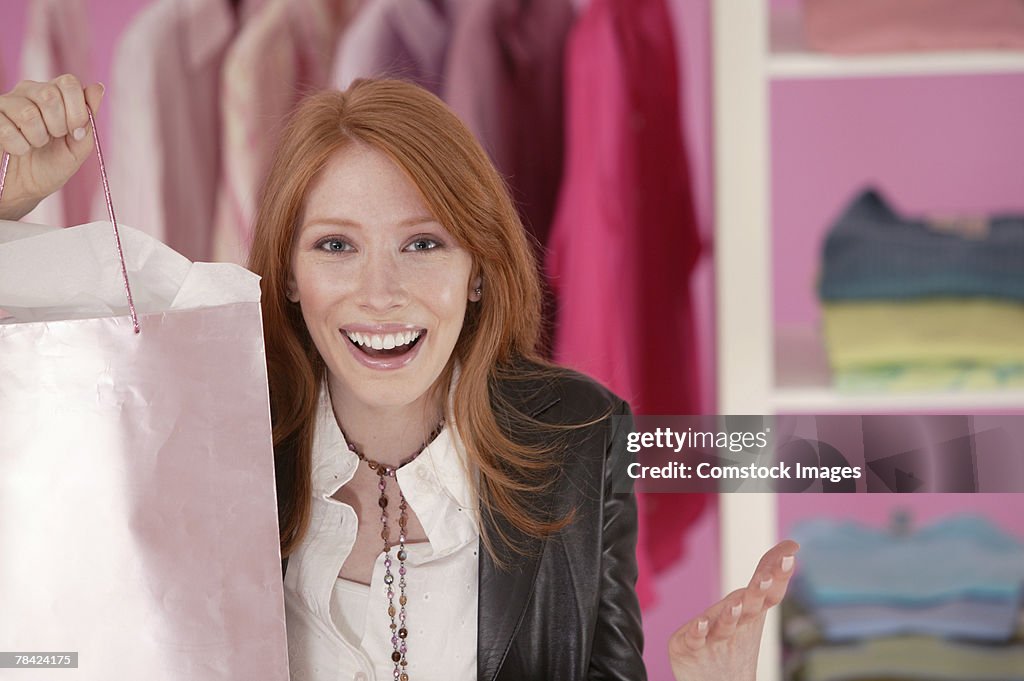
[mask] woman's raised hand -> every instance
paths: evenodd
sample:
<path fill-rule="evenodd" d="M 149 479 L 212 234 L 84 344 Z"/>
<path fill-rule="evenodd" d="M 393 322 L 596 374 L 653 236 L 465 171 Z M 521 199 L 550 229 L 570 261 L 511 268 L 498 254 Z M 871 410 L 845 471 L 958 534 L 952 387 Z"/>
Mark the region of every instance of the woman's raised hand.
<path fill-rule="evenodd" d="M 794 541 L 786 540 L 776 545 L 763 555 L 748 585 L 731 593 L 674 633 L 669 642 L 669 657 L 676 681 L 754 681 L 757 662 L 765 616 L 769 608 L 779 603 L 785 594 L 795 565 L 795 555 L 799 547 Z"/>
<path fill-rule="evenodd" d="M 84 87 L 74 75 L 65 74 L 49 82 L 21 81 L 9 92 L 0 96 L 0 152 L 9 152 L 10 158 L 3 196 L 0 202 L 0 219 L 17 220 L 29 212 L 44 198 L 64 185 L 92 153 L 94 141 L 87 106 L 95 113 L 103 97 L 104 87 L 99 83 Z"/>

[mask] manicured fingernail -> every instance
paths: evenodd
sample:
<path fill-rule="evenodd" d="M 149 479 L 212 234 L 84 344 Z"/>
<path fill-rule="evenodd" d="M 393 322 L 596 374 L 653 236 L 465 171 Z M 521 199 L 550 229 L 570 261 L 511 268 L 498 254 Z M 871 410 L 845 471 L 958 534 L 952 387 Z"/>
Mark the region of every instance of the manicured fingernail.
<path fill-rule="evenodd" d="M 730 611 L 733 618 L 739 617 L 742 611 L 742 604 L 739 604 L 732 607 Z"/>
<path fill-rule="evenodd" d="M 759 582 L 759 589 L 764 591 L 771 587 L 773 583 L 773 579 L 769 578 Z"/>
<path fill-rule="evenodd" d="M 74 129 L 72 134 L 73 138 L 77 141 L 81 141 L 85 137 L 86 133 L 85 129 L 81 127 Z"/>
<path fill-rule="evenodd" d="M 697 632 L 702 635 L 706 634 L 708 630 L 708 620 L 704 619 L 700 619 L 697 624 Z"/>
<path fill-rule="evenodd" d="M 795 557 L 791 555 L 789 556 L 784 556 L 781 563 L 782 571 L 786 572 L 790 571 L 794 565 Z"/>

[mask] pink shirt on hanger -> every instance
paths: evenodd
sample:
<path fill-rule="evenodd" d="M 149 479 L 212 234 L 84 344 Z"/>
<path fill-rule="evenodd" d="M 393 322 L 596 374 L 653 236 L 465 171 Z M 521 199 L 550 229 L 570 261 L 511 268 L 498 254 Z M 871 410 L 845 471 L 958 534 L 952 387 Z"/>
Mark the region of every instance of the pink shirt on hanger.
<path fill-rule="evenodd" d="M 32 0 L 28 8 L 26 31 L 21 55 L 22 79 L 46 82 L 66 73 L 74 74 L 86 86 L 95 79 L 91 66 L 92 54 L 86 8 L 83 0 Z M 95 162 L 86 162 L 80 169 L 61 189 L 47 197 L 23 219 L 30 222 L 65 227 L 88 222 L 91 218 L 94 198 L 99 186 L 98 170 Z"/>
<path fill-rule="evenodd" d="M 574 17 L 571 0 L 548 0 L 528 2 L 517 0 L 475 0 L 462 6 L 456 14 L 445 70 L 443 97 L 483 144 L 501 173 L 506 177 L 528 229 L 543 247 L 546 242 L 562 175 L 563 151 L 563 55 L 566 39 Z"/>
<path fill-rule="evenodd" d="M 344 90 L 358 77 L 393 77 L 414 82 L 436 94 L 441 94 L 445 58 L 451 33 L 451 15 L 463 0 L 372 0 L 365 5 L 352 20 L 341 39 L 334 61 L 331 82 L 336 89 Z"/>
<path fill-rule="evenodd" d="M 116 51 L 105 107 L 109 108 L 111 119 L 108 159 L 110 186 L 119 220 L 156 237 L 192 260 L 209 260 L 216 180 L 220 163 L 218 99 L 222 58 L 235 32 L 236 18 L 228 0 L 158 0 L 141 11 L 122 36 Z"/>
<path fill-rule="evenodd" d="M 270 0 L 244 27 L 228 53 L 223 66 L 223 86 L 218 98 L 223 132 L 223 167 L 218 182 L 213 251 L 214 260 L 245 264 L 250 247 L 257 194 L 267 171 L 283 120 L 304 93 L 327 86 L 330 67 L 339 34 L 356 3 L 351 0 Z"/>
<path fill-rule="evenodd" d="M 549 244 L 547 267 L 558 304 L 554 359 L 596 377 L 632 404 L 637 415 L 699 414 L 697 364 L 690 284 L 700 245 L 679 111 L 677 57 L 665 0 L 592 0 L 571 33 L 567 50 L 567 166 Z M 698 516 L 705 502 L 703 495 L 642 495 L 641 538 L 641 577 L 645 577 L 643 559 L 648 556 L 654 569 L 668 567 L 679 557 L 683 532 Z M 649 601 L 648 584 L 637 585 L 642 600 Z"/>

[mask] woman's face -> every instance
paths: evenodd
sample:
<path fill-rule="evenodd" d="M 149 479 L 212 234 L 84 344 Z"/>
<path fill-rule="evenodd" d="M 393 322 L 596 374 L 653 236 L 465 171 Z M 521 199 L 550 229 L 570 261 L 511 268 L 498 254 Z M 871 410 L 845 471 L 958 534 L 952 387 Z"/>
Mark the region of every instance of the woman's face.
<path fill-rule="evenodd" d="M 475 300 L 476 282 L 471 282 L 472 258 L 431 214 L 415 185 L 386 154 L 366 145 L 354 143 L 332 157 L 309 191 L 293 248 L 288 298 L 299 303 L 310 335 L 330 371 L 333 398 L 365 407 L 397 407 L 412 405 L 425 398 L 449 360 L 461 330 L 468 300 Z"/>

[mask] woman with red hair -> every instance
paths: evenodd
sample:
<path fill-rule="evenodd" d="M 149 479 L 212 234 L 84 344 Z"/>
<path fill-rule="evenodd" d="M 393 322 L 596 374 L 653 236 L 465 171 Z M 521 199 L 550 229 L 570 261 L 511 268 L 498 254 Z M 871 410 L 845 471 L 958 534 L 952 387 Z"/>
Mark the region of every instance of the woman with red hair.
<path fill-rule="evenodd" d="M 642 630 L 635 594 L 637 511 L 632 493 L 612 492 L 614 479 L 624 480 L 631 418 L 627 404 L 590 379 L 542 360 L 536 353 L 541 321 L 540 284 L 533 253 L 504 183 L 473 136 L 441 101 L 421 88 L 396 80 L 361 80 L 343 92 L 322 92 L 307 97 L 288 119 L 259 200 L 249 267 L 261 277 L 292 679 L 643 679 Z M 51 83 L 22 83 L 0 99 L 0 146 L 12 156 L 0 218 L 17 219 L 72 175 L 93 147 L 85 106 L 98 107 L 102 91 L 65 77 Z M 793 566 L 796 545 L 785 541 L 765 554 L 751 582 L 678 630 L 668 650 L 678 679 L 752 679 L 765 611 L 783 597 Z"/>

